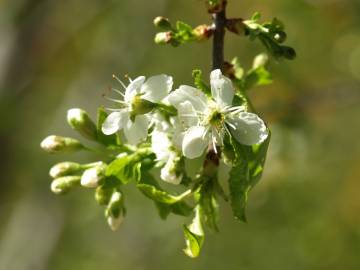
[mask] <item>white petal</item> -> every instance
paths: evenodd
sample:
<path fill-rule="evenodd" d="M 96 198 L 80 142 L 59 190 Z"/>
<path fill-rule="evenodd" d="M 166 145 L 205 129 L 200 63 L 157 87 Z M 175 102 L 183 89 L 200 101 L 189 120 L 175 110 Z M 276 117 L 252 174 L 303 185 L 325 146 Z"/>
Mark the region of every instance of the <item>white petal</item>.
<path fill-rule="evenodd" d="M 125 136 L 130 144 L 134 144 L 134 145 L 138 144 L 141 140 L 146 138 L 147 137 L 148 127 L 148 120 L 146 116 L 144 115 L 140 115 L 136 116 L 135 121 L 133 122 L 129 119 L 125 127 L 124 128 L 124 132 Z"/>
<path fill-rule="evenodd" d="M 157 160 L 166 161 L 168 160 L 170 153 L 171 142 L 167 134 L 167 133 L 154 130 L 152 133 L 152 138 L 151 136 L 152 142 L 151 147 L 157 158 Z"/>
<path fill-rule="evenodd" d="M 184 156 L 190 159 L 193 159 L 198 157 L 202 155 L 206 147 L 208 146 L 209 142 L 209 137 L 206 131 L 206 128 L 202 126 L 196 126 L 188 129 L 184 136 L 182 145 L 182 149 Z"/>
<path fill-rule="evenodd" d="M 268 136 L 268 132 L 265 124 L 262 119 L 255 114 L 246 112 L 241 112 L 229 121 L 234 127 L 228 128 L 237 141 L 245 145 L 251 145 L 260 143 L 264 141 Z"/>
<path fill-rule="evenodd" d="M 125 102 L 129 102 L 133 96 L 139 93 L 140 93 L 141 86 L 142 86 L 146 78 L 144 76 L 140 76 L 138 77 L 132 81 L 131 82 L 127 87 L 125 91 L 125 96 L 124 98 Z"/>
<path fill-rule="evenodd" d="M 173 85 L 173 78 L 164 74 L 159 75 L 155 76 L 149 78 L 142 86 L 140 92 L 144 94 L 142 97 L 147 100 L 148 100 L 152 102 L 158 102 L 165 98 L 171 90 Z"/>
<path fill-rule="evenodd" d="M 170 94 L 167 99 L 170 103 L 171 104 L 177 108 L 178 108 L 179 104 L 185 101 L 189 101 L 196 110 L 203 111 L 206 109 L 207 105 L 207 98 L 204 93 L 200 91 L 201 90 L 189 86 L 183 85 L 171 93 Z"/>
<path fill-rule="evenodd" d="M 128 120 L 129 118 L 129 112 L 128 114 L 127 110 L 122 110 L 120 111 L 114 112 L 109 115 L 108 116 L 105 120 L 102 126 L 102 132 L 106 135 L 110 135 L 115 133 L 119 130 L 122 129 Z"/>
<path fill-rule="evenodd" d="M 222 106 L 232 105 L 232 103 L 234 95 L 234 89 L 231 80 L 222 74 L 220 69 L 215 69 L 217 70 L 212 71 L 210 75 L 210 79 L 212 96 L 217 103 Z"/>
<path fill-rule="evenodd" d="M 194 108 L 191 103 L 192 102 L 186 101 L 181 103 L 178 106 L 178 116 L 182 124 L 186 126 L 187 127 L 195 126 L 198 124 L 199 120 L 198 116 Z"/>

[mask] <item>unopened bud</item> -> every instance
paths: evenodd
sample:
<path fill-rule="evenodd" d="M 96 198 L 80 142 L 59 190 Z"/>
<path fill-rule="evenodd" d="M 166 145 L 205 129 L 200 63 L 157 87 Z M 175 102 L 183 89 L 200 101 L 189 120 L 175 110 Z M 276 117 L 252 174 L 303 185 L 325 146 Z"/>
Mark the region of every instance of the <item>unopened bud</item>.
<path fill-rule="evenodd" d="M 82 175 L 81 180 L 81 185 L 88 188 L 95 188 L 105 179 L 105 175 L 106 165 L 104 164 L 102 164 L 86 170 L 85 171 Z"/>
<path fill-rule="evenodd" d="M 290 47 L 286 46 L 282 46 L 281 49 L 282 47 L 282 53 L 285 58 L 289 60 L 292 60 L 296 58 L 296 53 L 294 49 Z"/>
<path fill-rule="evenodd" d="M 209 26 L 210 25 L 202 24 L 204 25 L 200 25 L 193 29 L 193 31 L 192 31 L 195 36 L 199 41 L 206 40 L 210 38 L 214 32 L 214 31 L 213 27 Z"/>
<path fill-rule="evenodd" d="M 113 231 L 117 230 L 118 228 L 121 224 L 122 223 L 125 212 L 123 205 L 123 199 L 121 194 L 118 190 L 112 194 L 112 195 L 108 205 L 105 211 L 105 215 L 107 219 L 108 224 Z"/>
<path fill-rule="evenodd" d="M 80 176 L 65 176 L 63 177 L 57 178 L 51 182 L 51 189 L 53 193 L 58 194 L 64 194 L 68 192 L 72 187 L 77 186 L 80 184 Z"/>
<path fill-rule="evenodd" d="M 168 31 L 169 32 L 161 32 L 157 33 L 154 40 L 156 44 L 167 44 L 171 42 L 172 40 L 172 36 L 173 36 L 172 32 Z"/>
<path fill-rule="evenodd" d="M 162 29 L 167 31 L 172 30 L 172 28 L 171 24 L 167 18 L 160 16 L 159 16 L 155 18 L 153 22 L 156 27 L 162 28 Z"/>
<path fill-rule="evenodd" d="M 52 178 L 58 178 L 63 176 L 72 175 L 73 175 L 81 171 L 82 167 L 80 164 L 73 162 L 62 162 L 55 165 L 51 168 L 49 173 Z"/>
<path fill-rule="evenodd" d="M 69 124 L 72 128 L 78 132 L 83 136 L 91 140 L 96 140 L 97 138 L 97 131 L 96 126 L 87 113 L 87 112 L 81 109 L 77 108 L 74 108 L 67 111 L 67 120 Z"/>
<path fill-rule="evenodd" d="M 96 188 L 95 195 L 95 200 L 101 205 L 107 205 L 109 202 L 113 193 L 114 189 L 115 188 L 103 186 L 100 186 Z"/>
<path fill-rule="evenodd" d="M 278 43 L 282 43 L 285 42 L 285 41 L 287 37 L 286 33 L 282 31 L 277 32 L 274 36 L 274 38 Z"/>
<path fill-rule="evenodd" d="M 82 144 L 77 140 L 72 138 L 53 135 L 46 137 L 43 141 L 42 141 L 40 145 L 42 149 L 49 153 L 71 152 L 77 151 L 82 149 L 84 148 Z"/>
<path fill-rule="evenodd" d="M 243 19 L 238 18 L 235 18 L 231 19 L 227 19 L 226 26 L 227 29 L 232 32 L 238 35 L 240 35 L 245 34 L 245 30 L 246 28 L 244 22 L 243 24 Z"/>
<path fill-rule="evenodd" d="M 170 155 L 170 157 L 163 168 L 161 170 L 161 174 L 160 176 L 163 181 L 176 185 L 180 184 L 181 181 L 183 176 L 181 172 L 178 172 L 178 170 L 180 159 L 179 157 Z"/>
<path fill-rule="evenodd" d="M 254 58 L 253 65 L 253 69 L 256 69 L 260 67 L 264 66 L 268 63 L 269 59 L 268 55 L 265 53 L 263 53 L 258 55 Z"/>

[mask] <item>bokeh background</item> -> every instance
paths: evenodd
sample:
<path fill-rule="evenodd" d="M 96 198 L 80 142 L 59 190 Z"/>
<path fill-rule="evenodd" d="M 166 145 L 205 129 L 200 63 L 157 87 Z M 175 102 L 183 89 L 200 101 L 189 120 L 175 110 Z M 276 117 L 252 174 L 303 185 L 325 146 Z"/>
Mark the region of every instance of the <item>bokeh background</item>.
<path fill-rule="evenodd" d="M 191 69 L 200 68 L 207 74 L 210 67 L 211 42 L 187 45 L 177 48 L 156 46 L 153 42 L 154 28 L 151 21 L 155 16 L 164 15 L 173 20 L 181 19 L 193 25 L 210 22 L 202 0 L 138 0 L 134 1 L 106 0 L 1 0 L 0 5 L 0 270 L 126 269 L 230 269 L 254 270 L 275 269 L 360 270 L 360 105 L 360 2 L 356 0 L 271 0 L 229 0 L 228 15 L 249 18 L 254 11 L 261 11 L 265 20 L 276 16 L 285 22 L 289 34 L 288 43 L 297 49 L 298 57 L 295 61 L 272 62 L 271 67 L 275 84 L 253 90 L 251 94 L 260 113 L 269 123 L 273 133 L 268 160 L 262 181 L 251 194 L 248 210 L 248 224 L 241 224 L 234 220 L 228 205 L 222 204 L 220 234 L 208 234 L 202 254 L 197 260 L 188 259 L 181 251 L 184 245 L 181 225 L 189 220 L 171 215 L 166 222 L 159 220 L 155 207 L 132 187 L 128 188 L 128 215 L 121 229 L 116 234 L 109 230 L 103 217 L 103 209 L 96 205 L 91 190 L 78 190 L 60 198 L 50 192 L 48 170 L 52 164 L 65 159 L 90 161 L 93 157 L 84 154 L 72 156 L 52 156 L 40 151 L 39 142 L 49 134 L 76 136 L 66 123 L 65 117 L 67 109 L 81 106 L 94 117 L 97 106 L 104 103 L 101 95 L 109 85 L 117 85 L 111 78 L 111 74 L 150 75 L 167 72 L 175 77 L 175 84 L 191 83 Z M 228 59 L 237 56 L 246 67 L 251 66 L 251 59 L 263 50 L 261 46 L 242 37 L 228 34 L 226 38 L 226 55 Z"/>

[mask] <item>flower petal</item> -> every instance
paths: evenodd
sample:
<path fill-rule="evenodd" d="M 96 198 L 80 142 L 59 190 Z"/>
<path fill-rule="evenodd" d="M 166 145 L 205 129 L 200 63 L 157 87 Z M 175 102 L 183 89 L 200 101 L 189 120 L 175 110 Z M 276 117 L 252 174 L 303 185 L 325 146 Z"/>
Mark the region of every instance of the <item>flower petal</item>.
<path fill-rule="evenodd" d="M 178 108 L 179 104 L 185 101 L 189 101 L 195 109 L 196 110 L 204 111 L 207 107 L 207 102 L 208 102 L 207 98 L 204 93 L 200 91 L 200 90 L 190 86 L 184 85 L 183 85 L 171 93 L 170 94 L 167 99 L 168 99 L 169 103 L 177 108 Z"/>
<path fill-rule="evenodd" d="M 138 93 L 140 93 L 140 89 L 144 82 L 146 78 L 144 76 L 140 76 L 138 77 L 132 81 L 131 82 L 127 87 L 125 91 L 125 96 L 124 98 L 125 102 L 129 102 L 134 95 Z"/>
<path fill-rule="evenodd" d="M 124 132 L 125 136 L 130 144 L 134 144 L 134 145 L 138 144 L 141 140 L 146 138 L 147 137 L 148 129 L 148 120 L 146 116 L 144 115 L 140 115 L 136 116 L 135 120 L 133 123 L 129 118 L 129 120 L 124 128 Z"/>
<path fill-rule="evenodd" d="M 210 76 L 211 90 L 212 96 L 216 102 L 218 104 L 222 106 L 232 105 L 232 103 L 234 95 L 234 89 L 231 80 L 222 74 L 220 69 L 216 69 L 211 72 Z"/>
<path fill-rule="evenodd" d="M 173 78 L 164 74 L 160 74 L 162 75 L 153 76 L 148 79 L 141 87 L 141 91 L 139 91 L 145 95 L 141 97 L 152 102 L 158 102 L 165 98 L 171 90 L 173 85 Z"/>
<path fill-rule="evenodd" d="M 251 145 L 261 143 L 268 137 L 268 131 L 265 124 L 262 119 L 257 116 L 256 114 L 247 112 L 241 112 L 233 118 L 228 121 L 233 127 L 229 127 L 230 131 L 237 141 L 245 145 Z"/>
<path fill-rule="evenodd" d="M 201 156 L 208 145 L 209 143 L 209 136 L 208 136 L 206 128 L 202 126 L 195 126 L 188 129 L 184 136 L 182 145 L 182 149 L 184 156 L 190 159 L 193 159 Z"/>
<path fill-rule="evenodd" d="M 157 160 L 166 161 L 169 159 L 170 152 L 170 148 L 172 145 L 167 133 L 155 130 L 154 130 L 151 135 L 151 144 L 152 150 L 155 154 L 157 158 Z"/>
<path fill-rule="evenodd" d="M 199 118 L 193 106 L 192 106 L 191 102 L 187 101 L 183 102 L 178 105 L 178 116 L 182 124 L 186 127 L 196 126 L 198 123 L 199 122 Z"/>
<path fill-rule="evenodd" d="M 126 123 L 129 119 L 129 112 L 128 114 L 127 110 L 120 110 L 122 111 L 113 112 L 109 115 L 107 117 L 104 122 L 102 126 L 102 132 L 106 135 L 110 135 L 115 133 L 119 130 L 123 128 Z"/>

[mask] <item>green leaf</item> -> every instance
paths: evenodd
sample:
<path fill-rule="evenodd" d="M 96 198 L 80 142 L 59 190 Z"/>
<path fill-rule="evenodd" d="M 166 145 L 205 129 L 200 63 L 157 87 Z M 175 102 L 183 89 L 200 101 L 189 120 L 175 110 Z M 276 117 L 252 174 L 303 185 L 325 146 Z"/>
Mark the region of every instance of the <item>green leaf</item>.
<path fill-rule="evenodd" d="M 186 244 L 186 246 L 184 250 L 185 254 L 192 258 L 195 258 L 199 256 L 204 240 L 204 234 L 201 222 L 201 216 L 199 207 L 198 206 L 195 210 L 195 216 L 192 222 L 189 226 L 184 225 L 183 227 Z"/>
<path fill-rule="evenodd" d="M 194 85 L 199 89 L 203 91 L 206 95 L 210 96 L 211 94 L 211 90 L 209 86 L 202 80 L 202 71 L 198 69 L 196 69 L 192 71 L 192 76 L 194 80 Z"/>
<path fill-rule="evenodd" d="M 261 18 L 261 14 L 258 12 L 256 12 L 252 15 L 251 20 L 253 21 L 257 21 Z"/>
<path fill-rule="evenodd" d="M 235 157 L 234 163 L 229 175 L 229 184 L 231 204 L 234 216 L 238 219 L 246 222 L 246 215 L 245 210 L 248 198 L 248 193 L 258 182 L 262 176 L 263 168 L 270 139 L 270 131 L 268 138 L 262 144 L 250 146 L 245 146 L 240 144 L 234 139 L 230 137 L 230 142 L 234 149 Z"/>
<path fill-rule="evenodd" d="M 219 213 L 219 206 L 215 195 L 216 189 L 216 185 L 214 184 L 218 181 L 215 177 L 214 179 L 210 179 L 202 185 L 201 189 L 200 190 L 200 194 L 199 203 L 201 212 L 204 222 L 211 230 L 215 231 L 219 231 L 218 227 Z"/>
<path fill-rule="evenodd" d="M 139 160 L 139 158 L 136 154 L 133 154 L 129 155 L 124 155 L 119 157 L 109 164 L 106 171 L 106 176 L 113 176 L 120 180 L 122 184 L 126 184 L 130 182 L 131 181 L 139 181 L 141 176 L 141 160 Z"/>
<path fill-rule="evenodd" d="M 172 213 L 178 215 L 184 216 L 188 216 L 193 212 L 193 208 L 183 201 L 179 201 L 175 203 L 171 204 L 160 202 L 156 200 L 154 200 L 155 206 L 157 207 L 159 215 L 162 219 L 166 219 L 169 214 Z M 152 186 L 157 190 L 159 191 L 163 191 L 163 190 L 151 174 L 147 172 L 143 171 L 141 177 L 140 184 Z"/>
<path fill-rule="evenodd" d="M 158 189 L 154 186 L 146 184 L 138 184 L 137 187 L 139 189 L 148 197 L 153 200 L 161 203 L 170 204 L 174 204 L 182 200 L 191 193 L 191 190 L 186 191 L 183 193 L 177 196 L 172 195 L 162 190 Z"/>
<path fill-rule="evenodd" d="M 250 89 L 253 87 L 257 86 L 268 85 L 272 83 L 272 78 L 270 72 L 263 66 L 261 66 L 255 69 L 252 69 L 247 73 L 243 83 L 244 83 L 243 88 L 246 90 Z"/>
<path fill-rule="evenodd" d="M 97 141 L 106 146 L 114 146 L 119 145 L 121 144 L 119 136 L 117 134 L 107 135 L 103 134 L 102 131 L 102 126 L 104 122 L 108 115 L 106 111 L 105 111 L 103 107 L 99 107 L 98 109 L 97 116 Z"/>

